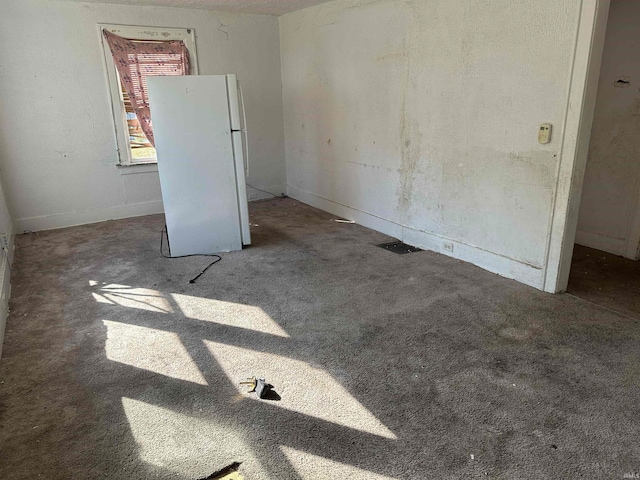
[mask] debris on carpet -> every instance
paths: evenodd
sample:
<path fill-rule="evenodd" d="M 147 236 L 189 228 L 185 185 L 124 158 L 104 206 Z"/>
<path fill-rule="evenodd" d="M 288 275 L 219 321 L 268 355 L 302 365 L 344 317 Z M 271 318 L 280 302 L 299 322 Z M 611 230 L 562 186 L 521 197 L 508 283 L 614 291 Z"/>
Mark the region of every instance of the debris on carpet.
<path fill-rule="evenodd" d="M 259 398 L 264 399 L 274 399 L 279 400 L 280 398 L 273 390 L 273 385 L 266 383 L 266 380 L 263 378 L 256 378 L 255 376 L 240 382 L 241 385 L 247 385 L 251 388 L 248 391 L 248 393 L 256 392 Z M 276 399 L 273 394 L 274 394 L 278 397 Z"/>
<path fill-rule="evenodd" d="M 240 462 L 235 462 L 215 472 L 210 475 L 198 480 L 243 480 L 243 478 L 238 471 L 241 464 Z"/>

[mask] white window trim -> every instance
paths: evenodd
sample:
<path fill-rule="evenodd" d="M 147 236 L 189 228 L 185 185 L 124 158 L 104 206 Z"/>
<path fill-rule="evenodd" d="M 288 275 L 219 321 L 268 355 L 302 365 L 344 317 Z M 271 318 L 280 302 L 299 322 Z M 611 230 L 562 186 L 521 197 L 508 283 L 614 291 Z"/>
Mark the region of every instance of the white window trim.
<path fill-rule="evenodd" d="M 198 75 L 197 55 L 194 29 L 180 28 L 166 28 L 146 26 L 140 26 L 105 24 L 98 24 L 100 39 L 103 51 L 105 69 L 110 97 L 119 161 L 118 166 L 156 165 L 157 159 L 147 160 L 133 159 L 131 154 L 125 108 L 122 102 L 120 84 L 111 52 L 102 32 L 106 30 L 117 35 L 130 39 L 145 40 L 182 40 L 189 52 L 191 70 L 191 74 Z"/>

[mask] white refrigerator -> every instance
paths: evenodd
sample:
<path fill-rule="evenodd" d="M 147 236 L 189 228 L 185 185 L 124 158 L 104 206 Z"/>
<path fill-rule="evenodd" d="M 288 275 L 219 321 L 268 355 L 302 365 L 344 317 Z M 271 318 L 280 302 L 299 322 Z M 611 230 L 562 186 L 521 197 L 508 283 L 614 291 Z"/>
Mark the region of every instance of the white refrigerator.
<path fill-rule="evenodd" d="M 236 75 L 200 75 L 196 76 L 165 76 L 147 77 L 148 91 L 170 252 L 173 257 L 196 254 L 210 254 L 238 250 L 251 243 L 246 190 L 246 126 L 242 97 Z"/>

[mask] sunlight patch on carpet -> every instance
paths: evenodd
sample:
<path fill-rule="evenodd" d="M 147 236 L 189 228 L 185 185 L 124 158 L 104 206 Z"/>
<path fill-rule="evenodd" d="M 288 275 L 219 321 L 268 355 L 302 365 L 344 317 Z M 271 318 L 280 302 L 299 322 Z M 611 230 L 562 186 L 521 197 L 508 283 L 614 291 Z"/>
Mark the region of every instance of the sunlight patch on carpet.
<path fill-rule="evenodd" d="M 280 401 L 270 403 L 270 405 L 279 407 L 357 430 L 392 439 L 398 438 L 325 370 L 314 367 L 305 362 L 273 354 L 256 351 L 205 340 L 205 344 L 239 392 L 247 392 L 245 387 L 237 383 L 242 379 L 253 376 L 265 378 L 269 384 L 273 384 L 275 390 L 281 397 Z M 248 398 L 261 401 L 253 395 Z"/>
<path fill-rule="evenodd" d="M 166 376 L 203 385 L 207 385 L 206 381 L 176 333 L 107 320 L 102 320 L 107 329 L 107 338 L 105 347 L 107 359 Z"/>
<path fill-rule="evenodd" d="M 144 288 L 137 288 L 129 286 L 116 284 L 110 284 L 99 287 L 92 295 L 95 300 L 100 303 L 105 303 L 130 308 L 140 309 L 160 313 L 173 313 L 171 306 L 162 293 L 156 290 Z"/>
<path fill-rule="evenodd" d="M 209 417 L 183 414 L 138 400 L 124 397 L 122 403 L 132 434 L 138 445 L 138 453 L 143 461 L 166 469 L 188 478 L 210 478 L 213 465 L 227 465 L 235 459 L 242 459 L 243 465 L 247 464 L 253 472 L 264 474 L 262 468 L 252 452 L 246 445 L 243 438 L 234 429 L 217 423 Z"/>
<path fill-rule="evenodd" d="M 284 329 L 259 307 L 217 300 L 174 293 L 172 297 L 184 315 L 188 318 L 251 330 L 276 336 L 289 337 Z"/>

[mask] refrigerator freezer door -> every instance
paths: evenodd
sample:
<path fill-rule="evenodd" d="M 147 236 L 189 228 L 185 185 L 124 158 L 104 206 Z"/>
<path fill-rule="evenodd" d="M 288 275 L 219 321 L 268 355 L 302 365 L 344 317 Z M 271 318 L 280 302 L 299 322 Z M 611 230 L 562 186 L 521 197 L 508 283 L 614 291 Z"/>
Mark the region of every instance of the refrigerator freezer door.
<path fill-rule="evenodd" d="M 235 161 L 235 166 L 237 186 L 239 210 L 241 224 L 242 240 L 243 245 L 251 245 L 250 228 L 248 206 L 244 165 L 243 131 L 234 131 L 232 133 Z"/>
<path fill-rule="evenodd" d="M 230 121 L 226 76 L 168 76 L 148 77 L 148 87 L 163 201 L 171 252 L 172 256 L 196 254 L 208 254 L 242 249 L 242 245 L 235 164 Z"/>

